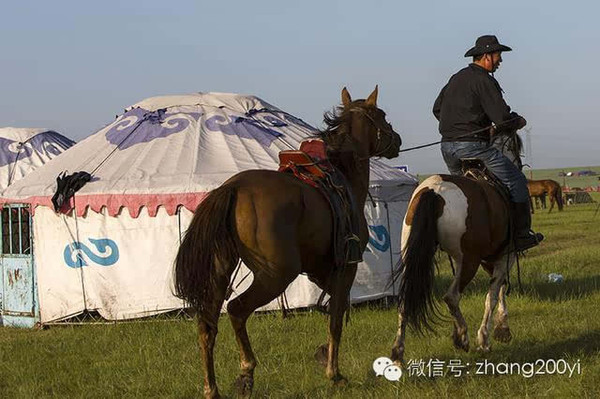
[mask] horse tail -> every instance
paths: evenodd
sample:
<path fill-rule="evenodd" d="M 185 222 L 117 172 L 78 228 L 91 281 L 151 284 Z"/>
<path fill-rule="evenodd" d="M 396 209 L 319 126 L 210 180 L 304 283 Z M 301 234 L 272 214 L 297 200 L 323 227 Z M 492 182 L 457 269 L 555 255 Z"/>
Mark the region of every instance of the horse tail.
<path fill-rule="evenodd" d="M 564 206 L 563 199 L 562 189 L 560 185 L 557 185 L 557 187 L 555 191 L 555 198 L 558 208 L 559 211 L 562 211 Z"/>
<path fill-rule="evenodd" d="M 399 308 L 408 325 L 416 332 L 421 335 L 425 331 L 433 331 L 432 320 L 435 324 L 436 319 L 440 319 L 439 310 L 433 296 L 433 291 L 436 261 L 435 256 L 438 244 L 437 237 L 437 220 L 441 215 L 443 204 L 442 198 L 432 190 L 428 189 L 419 196 L 412 220 L 411 229 L 403 249 L 401 265 L 396 269 L 395 274 L 400 278 L 399 293 Z M 411 203 L 409 210 L 413 207 Z"/>
<path fill-rule="evenodd" d="M 233 215 L 235 207 L 237 189 L 230 185 L 224 185 L 214 190 L 200 203 L 180 245 L 175 262 L 175 295 L 184 300 L 195 309 L 203 320 L 212 325 L 216 325 L 225 296 L 230 277 L 239 259 L 239 255 L 234 237 L 235 231 Z"/>

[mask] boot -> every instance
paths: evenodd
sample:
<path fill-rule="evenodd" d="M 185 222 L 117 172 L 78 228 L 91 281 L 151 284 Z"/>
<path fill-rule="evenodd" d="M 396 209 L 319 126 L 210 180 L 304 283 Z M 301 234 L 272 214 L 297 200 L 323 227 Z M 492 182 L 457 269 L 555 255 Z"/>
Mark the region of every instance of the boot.
<path fill-rule="evenodd" d="M 542 234 L 533 232 L 531 229 L 531 216 L 529 202 L 523 203 L 511 203 L 512 207 L 513 215 L 512 215 L 514 227 L 514 236 L 515 250 L 518 252 L 526 250 L 539 244 L 544 238 Z"/>

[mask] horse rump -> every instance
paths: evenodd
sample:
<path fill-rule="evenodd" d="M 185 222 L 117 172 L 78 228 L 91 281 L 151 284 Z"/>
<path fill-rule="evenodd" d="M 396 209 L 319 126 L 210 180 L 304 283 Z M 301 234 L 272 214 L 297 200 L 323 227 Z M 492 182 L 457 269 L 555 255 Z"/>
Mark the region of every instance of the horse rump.
<path fill-rule="evenodd" d="M 200 317 L 210 324 L 216 324 L 231 275 L 239 257 L 234 237 L 235 231 L 234 215 L 236 195 L 236 188 L 231 185 L 224 185 L 212 191 L 199 205 L 180 245 L 175 262 L 175 295 L 184 300 L 195 309 Z"/>

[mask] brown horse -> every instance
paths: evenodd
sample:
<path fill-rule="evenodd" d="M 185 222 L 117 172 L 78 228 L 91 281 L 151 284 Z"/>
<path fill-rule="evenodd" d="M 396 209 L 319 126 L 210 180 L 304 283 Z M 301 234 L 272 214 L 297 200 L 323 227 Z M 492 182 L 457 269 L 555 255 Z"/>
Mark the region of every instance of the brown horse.
<path fill-rule="evenodd" d="M 356 263 L 335 268 L 333 252 L 333 216 L 328 202 L 318 190 L 288 174 L 264 170 L 253 170 L 239 173 L 210 193 L 197 209 L 177 255 L 175 269 L 176 293 L 197 310 L 200 342 L 204 366 L 204 395 L 210 398 L 219 397 L 215 376 L 213 352 L 219 316 L 231 277 L 240 257 L 253 273 L 253 282 L 247 290 L 227 304 L 227 309 L 239 347 L 241 373 L 236 381 L 237 393 L 242 396 L 250 396 L 253 384 L 253 372 L 256 365 L 246 328 L 246 321 L 255 310 L 279 296 L 300 273 L 304 273 L 330 296 L 329 309 L 330 317 L 328 342 L 317 351 L 326 367 L 326 376 L 336 384 L 345 381 L 338 368 L 338 353 L 343 323 L 343 316 L 349 305 L 349 293 L 356 271 Z M 386 120 L 384 112 L 377 107 L 377 87 L 367 99 L 352 101 L 347 89 L 342 90 L 342 106 L 324 116 L 327 129 L 317 135 L 327 143 L 330 160 L 344 175 L 354 199 L 359 227 L 360 250 L 364 252 L 368 239 L 368 229 L 363 213 L 369 183 L 369 159 L 375 156 L 394 157 L 398 155 L 401 142 L 400 137 Z"/>
<path fill-rule="evenodd" d="M 547 194 L 550 199 L 550 203 L 549 214 L 552 210 L 556 201 L 559 211 L 563 211 L 563 202 L 562 191 L 561 187 L 559 183 L 555 181 L 550 179 L 544 180 L 528 180 L 528 188 L 530 197 L 538 197 Z"/>
<path fill-rule="evenodd" d="M 511 249 L 509 207 L 507 199 L 497 189 L 487 182 L 459 176 L 433 175 L 421 183 L 414 192 L 404 219 L 401 240 L 402 260 L 394 274 L 400 279 L 399 294 L 399 327 L 392 349 L 391 360 L 400 365 L 404 362 L 406 325 L 410 326 L 418 333 L 433 329 L 431 322 L 440 312 L 432 294 L 435 270 L 435 253 L 439 247 L 452 258 L 456 267 L 455 276 L 444 298 L 454 322 L 453 340 L 455 347 L 469 351 L 469 340 L 466 323 L 459 306 L 461 295 L 481 265 L 491 277 L 491 281 L 485 304 L 485 312 L 478 333 L 478 348 L 483 351 L 490 351 L 489 332 L 492 321 L 491 315 L 499 301 L 494 338 L 507 343 L 511 338 L 505 301 L 507 285 L 507 274 L 515 259 L 515 254 Z M 509 140 L 514 144 L 507 148 L 511 153 L 509 157 L 516 165 L 521 164 L 516 140 Z"/>

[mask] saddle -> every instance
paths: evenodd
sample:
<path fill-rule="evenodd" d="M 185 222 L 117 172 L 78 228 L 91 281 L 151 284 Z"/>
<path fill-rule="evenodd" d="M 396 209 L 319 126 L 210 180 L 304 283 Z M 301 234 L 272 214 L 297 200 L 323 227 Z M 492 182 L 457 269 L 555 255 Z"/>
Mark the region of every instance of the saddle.
<path fill-rule="evenodd" d="M 293 173 L 297 178 L 314 187 L 319 187 L 319 180 L 327 178 L 328 173 L 334 173 L 335 169 L 329 161 L 327 156 L 325 143 L 321 140 L 308 140 L 302 142 L 299 150 L 288 150 L 279 152 L 279 171 L 286 173 Z"/>
<path fill-rule="evenodd" d="M 321 140 L 315 139 L 302 142 L 299 150 L 288 150 L 279 152 L 279 172 L 292 174 L 297 178 L 315 188 L 328 200 L 333 214 L 333 228 L 334 258 L 336 267 L 351 263 L 358 263 L 362 261 L 362 252 L 360 248 L 360 240 L 358 236 L 359 225 L 357 216 L 359 211 L 356 206 L 349 186 L 344 176 L 328 159 L 326 144 Z"/>
<path fill-rule="evenodd" d="M 479 181 L 484 181 L 486 182 L 496 189 L 506 203 L 510 203 L 510 194 L 507 187 L 494 175 L 490 172 L 488 170 L 485 165 L 480 159 L 474 158 L 461 158 L 461 167 L 464 177 Z"/>

